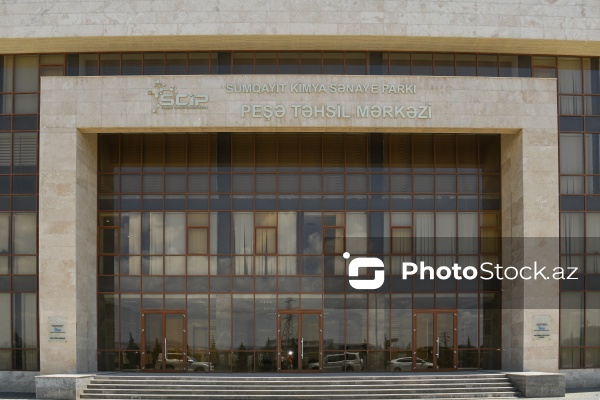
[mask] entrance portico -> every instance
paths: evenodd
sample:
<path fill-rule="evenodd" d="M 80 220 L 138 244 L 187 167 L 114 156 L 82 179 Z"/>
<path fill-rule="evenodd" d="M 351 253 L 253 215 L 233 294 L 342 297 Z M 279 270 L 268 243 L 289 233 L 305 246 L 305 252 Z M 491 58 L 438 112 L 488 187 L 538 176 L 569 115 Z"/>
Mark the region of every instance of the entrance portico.
<path fill-rule="evenodd" d="M 227 85 L 239 80 L 262 85 L 272 83 L 290 86 L 298 81 L 298 77 L 281 75 L 276 77 L 257 76 L 153 77 L 42 78 L 40 166 L 40 324 L 43 328 L 51 318 L 64 318 L 68 340 L 50 343 L 47 329 L 40 329 L 41 373 L 81 373 L 95 371 L 97 363 L 97 305 L 91 293 L 96 293 L 97 211 L 94 207 L 97 197 L 98 134 L 108 133 L 313 132 L 341 132 L 493 134 L 501 134 L 502 188 L 502 237 L 528 237 L 528 242 L 514 240 L 510 248 L 503 248 L 503 263 L 519 265 L 533 260 L 550 265 L 558 265 L 558 249 L 551 240 L 535 239 L 558 237 L 558 164 L 547 160 L 557 152 L 556 91 L 554 80 L 503 78 L 380 77 L 370 76 L 337 77 L 331 76 L 301 77 L 308 84 L 338 85 L 350 83 L 368 85 L 415 85 L 417 93 L 405 94 L 314 93 L 235 94 L 226 92 Z M 504 287 L 502 319 L 502 365 L 504 369 L 558 371 L 558 282 L 550 280 L 511 284 Z M 157 81 L 176 88 L 181 93 L 207 95 L 206 109 L 174 108 L 147 93 L 160 90 L 155 85 Z M 540 343 L 532 337 L 533 319 L 539 311 L 550 317 L 551 340 Z M 330 104 L 354 113 L 350 119 L 314 113 L 303 115 L 301 107 Z M 388 118 L 387 107 L 398 107 L 407 109 L 406 118 Z M 282 106 L 286 113 L 281 116 L 265 114 L 267 105 Z M 457 366 L 438 357 L 433 364 L 445 368 Z M 432 327 L 444 325 L 444 316 L 436 314 Z M 423 115 L 429 118 L 419 118 L 419 107 L 427 107 Z M 292 362 L 293 367 L 301 368 L 306 365 Z M 370 111 L 360 115 L 367 105 Z M 381 106 L 381 114 L 372 111 Z"/>

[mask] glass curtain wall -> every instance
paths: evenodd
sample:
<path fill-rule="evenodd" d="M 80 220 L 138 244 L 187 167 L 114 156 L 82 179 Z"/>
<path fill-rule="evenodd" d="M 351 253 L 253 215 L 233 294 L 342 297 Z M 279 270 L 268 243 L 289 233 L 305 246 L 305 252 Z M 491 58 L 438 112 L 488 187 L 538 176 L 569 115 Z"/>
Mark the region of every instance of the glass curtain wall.
<path fill-rule="evenodd" d="M 545 75 L 558 78 L 559 104 L 559 115 L 561 219 L 561 263 L 563 267 L 578 268 L 578 280 L 561 282 L 560 368 L 600 368 L 600 255 L 600 161 L 600 71 L 598 58 L 559 57 L 533 57 L 535 75 Z"/>
<path fill-rule="evenodd" d="M 526 55 L 472 54 L 401 52 L 307 51 L 212 51 L 204 52 L 94 53 L 67 54 L 66 75 L 72 76 L 155 75 L 258 74 L 319 74 L 342 75 L 414 75 L 463 76 L 516 77 L 531 77 L 531 57 Z"/>
<path fill-rule="evenodd" d="M 65 55 L 0 55 L 0 370 L 39 370 L 38 341 L 38 300 L 37 296 L 38 284 L 37 235 L 38 151 L 39 76 L 63 75 Z"/>
<path fill-rule="evenodd" d="M 107 134 L 99 136 L 99 207 L 98 288 L 99 370 L 137 370 L 151 366 L 140 365 L 141 315 L 145 310 L 184 310 L 187 314 L 187 353 L 197 362 L 213 363 L 215 371 L 274 371 L 277 364 L 277 310 L 319 310 L 323 312 L 323 351 L 330 356 L 348 351 L 359 353 L 367 371 L 386 371 L 390 360 L 410 354 L 412 346 L 412 309 L 446 309 L 458 313 L 458 368 L 500 368 L 500 286 L 498 281 L 404 280 L 400 275 L 402 261 L 424 261 L 431 265 L 479 265 L 482 261 L 500 262 L 500 148 L 498 135 L 411 134 L 251 134 L 212 134 Z M 367 293 L 354 290 L 347 284 L 345 252 L 382 258 L 386 265 L 386 283 L 379 290 Z"/>

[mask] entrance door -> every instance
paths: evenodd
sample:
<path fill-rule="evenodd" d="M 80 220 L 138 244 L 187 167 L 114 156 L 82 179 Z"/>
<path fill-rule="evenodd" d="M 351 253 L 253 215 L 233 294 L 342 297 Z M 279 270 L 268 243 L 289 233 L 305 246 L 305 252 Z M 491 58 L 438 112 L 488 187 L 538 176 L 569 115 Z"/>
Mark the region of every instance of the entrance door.
<path fill-rule="evenodd" d="M 141 323 L 142 331 L 142 368 L 146 371 L 166 371 L 170 372 L 187 371 L 188 367 L 188 362 L 186 340 L 186 316 L 183 311 L 163 311 L 147 310 L 142 312 L 142 319 Z"/>
<path fill-rule="evenodd" d="M 278 313 L 278 371 L 320 371 L 322 367 L 322 312 L 318 311 L 290 311 L 286 310 Z"/>
<path fill-rule="evenodd" d="M 443 370 L 445 371 L 457 369 L 457 353 L 456 349 L 457 323 L 457 316 L 456 312 L 450 311 L 415 311 L 413 315 L 413 344 L 412 371 L 432 371 Z"/>

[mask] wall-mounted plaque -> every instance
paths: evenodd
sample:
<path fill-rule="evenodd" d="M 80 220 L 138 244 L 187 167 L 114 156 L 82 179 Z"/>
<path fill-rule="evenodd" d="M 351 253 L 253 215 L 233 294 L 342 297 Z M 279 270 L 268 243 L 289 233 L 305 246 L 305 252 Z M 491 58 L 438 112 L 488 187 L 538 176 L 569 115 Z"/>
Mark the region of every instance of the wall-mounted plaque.
<path fill-rule="evenodd" d="M 550 335 L 551 331 L 550 326 L 551 320 L 550 316 L 533 316 L 533 340 L 550 340 Z"/>
<path fill-rule="evenodd" d="M 49 317 L 48 330 L 49 328 L 49 342 L 66 342 L 67 340 L 66 323 L 66 319 L 61 317 Z"/>

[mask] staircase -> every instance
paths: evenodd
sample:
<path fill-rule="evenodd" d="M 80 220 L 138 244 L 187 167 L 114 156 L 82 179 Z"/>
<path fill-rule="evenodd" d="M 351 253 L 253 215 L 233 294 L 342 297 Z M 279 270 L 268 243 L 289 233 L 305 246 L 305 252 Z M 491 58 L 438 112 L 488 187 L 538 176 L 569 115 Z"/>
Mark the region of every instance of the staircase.
<path fill-rule="evenodd" d="M 218 374 L 196 375 L 150 375 L 146 374 L 128 375 L 115 374 L 109 375 L 97 375 L 82 393 L 80 399 L 190 399 L 195 398 L 218 399 L 386 399 L 469 399 L 477 398 L 513 399 L 519 396 L 505 375 L 498 373 L 485 373 L 457 374 L 350 374 L 258 375 L 222 375 Z"/>

